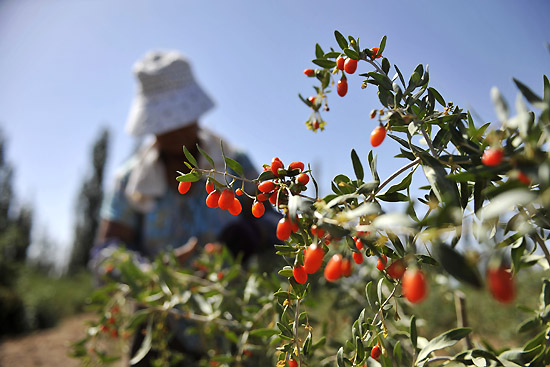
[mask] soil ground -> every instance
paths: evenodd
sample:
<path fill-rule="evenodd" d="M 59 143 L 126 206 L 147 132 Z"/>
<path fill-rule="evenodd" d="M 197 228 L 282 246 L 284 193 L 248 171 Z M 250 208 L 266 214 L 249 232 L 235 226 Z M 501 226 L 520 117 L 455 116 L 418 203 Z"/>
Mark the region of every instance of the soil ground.
<path fill-rule="evenodd" d="M 6 339 L 0 342 L 0 367 L 76 367 L 80 366 L 80 360 L 69 357 L 70 345 L 84 336 L 85 328 L 85 322 L 93 318 L 93 314 L 82 314 L 65 319 L 57 326 L 51 329 L 39 331 L 25 336 Z M 117 363 L 110 366 L 117 367 L 122 367 L 124 363 Z"/>

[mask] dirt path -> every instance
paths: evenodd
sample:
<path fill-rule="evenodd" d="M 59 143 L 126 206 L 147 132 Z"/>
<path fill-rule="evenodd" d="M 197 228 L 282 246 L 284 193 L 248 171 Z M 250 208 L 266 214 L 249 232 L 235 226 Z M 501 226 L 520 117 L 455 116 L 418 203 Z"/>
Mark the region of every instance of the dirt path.
<path fill-rule="evenodd" d="M 92 319 L 93 314 L 82 314 L 67 319 L 61 322 L 61 324 L 52 329 L 37 332 L 30 335 L 5 340 L 0 345 L 0 367 L 57 367 L 61 366 L 66 367 L 76 367 L 80 366 L 79 360 L 69 357 L 68 352 L 71 343 L 83 337 L 84 333 L 84 325 L 86 321 Z M 112 366 L 121 367 L 121 363 Z"/>

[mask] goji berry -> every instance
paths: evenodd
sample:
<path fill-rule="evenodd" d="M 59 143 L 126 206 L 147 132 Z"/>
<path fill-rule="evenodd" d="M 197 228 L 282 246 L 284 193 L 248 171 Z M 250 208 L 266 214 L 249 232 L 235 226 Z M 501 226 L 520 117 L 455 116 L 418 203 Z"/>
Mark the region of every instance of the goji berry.
<path fill-rule="evenodd" d="M 349 58 L 345 61 L 344 66 L 344 71 L 349 74 L 353 74 L 356 71 L 357 67 L 358 60 L 357 60 Z"/>
<path fill-rule="evenodd" d="M 340 97 L 344 97 L 347 93 L 348 89 L 347 79 L 345 78 L 343 78 L 339 80 L 337 84 L 337 92 Z"/>
<path fill-rule="evenodd" d="M 277 203 L 278 195 L 279 191 L 277 190 L 270 195 L 269 200 L 272 205 L 276 205 Z"/>
<path fill-rule="evenodd" d="M 280 160 L 276 160 L 272 161 L 270 169 L 277 178 L 279 175 L 278 170 L 281 169 L 283 169 L 284 165 L 283 164 Z"/>
<path fill-rule="evenodd" d="M 372 51 L 372 55 L 371 57 L 372 59 L 376 59 L 381 57 L 381 55 L 377 55 L 378 51 L 379 51 L 379 47 L 374 47 L 370 50 Z"/>
<path fill-rule="evenodd" d="M 526 175 L 522 172 L 520 171 L 518 175 L 518 180 L 524 184 L 528 186 L 531 184 L 531 179 Z"/>
<path fill-rule="evenodd" d="M 481 160 L 484 165 L 489 166 L 496 166 L 500 164 L 502 160 L 504 155 L 504 151 L 502 149 L 498 148 L 490 148 L 483 153 Z"/>
<path fill-rule="evenodd" d="M 402 287 L 403 295 L 412 303 L 418 303 L 422 301 L 425 297 L 427 293 L 427 285 L 425 276 L 422 270 L 416 269 L 408 269 L 403 275 L 402 283 Z"/>
<path fill-rule="evenodd" d="M 261 194 L 256 195 L 256 200 L 260 201 L 264 201 L 268 200 L 269 196 L 264 193 L 259 193 Z"/>
<path fill-rule="evenodd" d="M 382 352 L 380 347 L 379 345 L 375 345 L 371 350 L 371 351 L 370 355 L 372 359 L 378 360 L 381 355 Z"/>
<path fill-rule="evenodd" d="M 220 192 L 218 191 L 213 191 L 207 196 L 206 201 L 206 205 L 210 208 L 216 208 L 219 206 Z"/>
<path fill-rule="evenodd" d="M 178 192 L 181 194 L 186 194 L 189 190 L 191 186 L 191 182 L 179 182 L 178 187 Z"/>
<path fill-rule="evenodd" d="M 253 204 L 252 209 L 252 213 L 254 217 L 259 218 L 263 216 L 265 212 L 265 207 L 263 203 L 259 201 L 257 201 Z"/>
<path fill-rule="evenodd" d="M 332 282 L 338 280 L 342 275 L 342 257 L 340 254 L 336 254 L 332 256 L 332 257 L 328 262 L 325 268 L 324 273 L 325 279 Z"/>
<path fill-rule="evenodd" d="M 376 266 L 378 270 L 382 271 L 385 269 L 387 261 L 387 256 L 382 254 L 380 258 L 378 259 L 377 264 Z"/>
<path fill-rule="evenodd" d="M 293 170 L 298 169 L 299 171 L 303 171 L 305 167 L 303 162 L 297 161 L 296 161 L 289 164 L 289 170 Z"/>
<path fill-rule="evenodd" d="M 293 274 L 294 278 L 297 282 L 301 284 L 305 284 L 307 280 L 307 274 L 304 267 L 301 265 L 297 264 L 293 269 Z"/>
<path fill-rule="evenodd" d="M 315 244 L 311 244 L 305 251 L 304 262 L 304 268 L 308 274 L 312 274 L 318 271 L 322 264 L 324 253 L 323 249 Z"/>
<path fill-rule="evenodd" d="M 276 231 L 276 235 L 278 239 L 282 241 L 286 241 L 290 236 L 291 232 L 291 226 L 290 222 L 287 218 L 283 218 L 279 220 Z"/>
<path fill-rule="evenodd" d="M 314 96 L 310 96 L 308 99 L 313 106 L 315 103 L 316 97 Z"/>
<path fill-rule="evenodd" d="M 215 190 L 215 186 L 214 185 L 211 181 L 207 181 L 205 185 L 206 192 L 209 194 Z"/>
<path fill-rule="evenodd" d="M 371 132 L 370 141 L 372 146 L 375 147 L 379 146 L 384 140 L 386 135 L 386 131 L 384 127 L 380 125 L 379 125 Z"/>
<path fill-rule="evenodd" d="M 244 193 L 241 188 L 239 188 L 235 190 L 235 194 L 238 196 L 242 196 Z"/>
<path fill-rule="evenodd" d="M 313 236 L 322 237 L 323 237 L 325 232 L 324 231 L 323 229 L 318 227 L 318 226 L 314 224 L 314 225 L 311 226 L 311 232 Z"/>
<path fill-rule="evenodd" d="M 304 74 L 309 77 L 311 77 L 315 75 L 315 71 L 313 69 L 309 68 L 304 70 Z"/>
<path fill-rule="evenodd" d="M 356 237 L 355 240 L 355 244 L 358 250 L 362 250 L 364 247 L 363 243 L 361 239 Z"/>
<path fill-rule="evenodd" d="M 301 173 L 297 176 L 296 180 L 298 183 L 305 186 L 309 181 L 309 176 L 305 173 Z"/>
<path fill-rule="evenodd" d="M 264 193 L 268 193 L 272 192 L 275 188 L 276 186 L 274 182 L 272 181 L 264 181 L 258 185 L 258 190 Z"/>
<path fill-rule="evenodd" d="M 291 358 L 290 358 L 288 362 L 288 366 L 291 367 L 298 367 L 298 362 L 295 360 Z"/>
<path fill-rule="evenodd" d="M 359 265 L 363 263 L 364 260 L 363 255 L 361 252 L 353 252 L 352 255 L 353 258 L 355 263 Z"/>
<path fill-rule="evenodd" d="M 342 268 L 341 271 L 343 276 L 348 277 L 351 275 L 352 271 L 352 264 L 350 260 L 346 258 L 344 259 L 342 259 L 341 268 Z"/>
<path fill-rule="evenodd" d="M 406 268 L 404 263 L 403 260 L 399 259 L 394 261 L 393 261 L 387 269 L 387 272 L 388 276 L 394 279 L 400 279 L 403 275 L 405 272 Z"/>
<path fill-rule="evenodd" d="M 319 122 L 320 121 L 314 120 L 312 126 L 313 124 L 313 129 L 315 130 L 319 129 L 320 125 Z"/>
<path fill-rule="evenodd" d="M 240 202 L 237 198 L 234 198 L 233 202 L 229 208 L 228 207 L 229 212 L 233 215 L 238 215 L 240 214 L 242 210 L 242 206 Z"/>
<path fill-rule="evenodd" d="M 230 189 L 224 189 L 221 194 L 218 201 L 218 205 L 220 209 L 225 210 L 229 209 L 233 204 L 235 196 L 234 197 L 234 192 Z"/>
<path fill-rule="evenodd" d="M 340 56 L 341 57 L 338 57 L 336 61 L 337 67 L 340 70 L 344 70 L 345 61 L 346 61 L 344 57 Z"/>
<path fill-rule="evenodd" d="M 487 277 L 489 289 L 494 299 L 502 303 L 508 303 L 512 302 L 515 298 L 516 291 L 514 282 L 511 270 L 503 265 L 498 267 L 490 267 L 487 272 Z"/>

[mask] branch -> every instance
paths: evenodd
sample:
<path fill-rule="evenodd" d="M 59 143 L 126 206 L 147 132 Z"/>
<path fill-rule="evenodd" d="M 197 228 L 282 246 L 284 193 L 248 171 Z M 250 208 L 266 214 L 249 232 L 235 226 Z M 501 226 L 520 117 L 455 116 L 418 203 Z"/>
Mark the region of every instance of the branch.
<path fill-rule="evenodd" d="M 421 124 L 420 129 L 421 131 L 423 136 L 427 143 L 432 154 L 436 159 L 437 157 L 436 152 L 434 148 L 433 144 L 431 140 L 423 126 Z"/>
<path fill-rule="evenodd" d="M 374 192 L 371 197 L 372 199 L 377 194 L 388 184 L 394 179 L 402 173 L 408 169 L 409 169 L 420 163 L 420 159 L 418 156 L 417 158 L 399 169 L 391 175 L 383 182 L 379 185 L 379 186 Z"/>

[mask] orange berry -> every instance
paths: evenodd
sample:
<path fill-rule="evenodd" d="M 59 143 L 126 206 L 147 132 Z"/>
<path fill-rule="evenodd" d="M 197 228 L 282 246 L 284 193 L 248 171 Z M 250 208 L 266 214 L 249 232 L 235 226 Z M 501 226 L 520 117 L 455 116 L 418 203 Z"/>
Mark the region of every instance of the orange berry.
<path fill-rule="evenodd" d="M 339 80 L 337 84 L 337 93 L 340 97 L 344 97 L 347 94 L 348 88 L 347 78 L 343 78 Z"/>
<path fill-rule="evenodd" d="M 252 209 L 252 213 L 254 217 L 259 218 L 263 216 L 265 212 L 265 207 L 263 203 L 259 201 L 257 201 L 253 204 Z"/>
<path fill-rule="evenodd" d="M 502 303 L 508 303 L 512 302 L 515 298 L 516 293 L 515 286 L 511 270 L 503 265 L 499 267 L 493 267 L 488 269 L 487 273 L 487 277 L 489 289 L 494 299 Z"/>
<path fill-rule="evenodd" d="M 223 210 L 228 210 L 233 204 L 235 196 L 234 197 L 234 192 L 230 189 L 225 188 L 222 192 L 219 199 L 218 204 L 219 208 Z"/>
<path fill-rule="evenodd" d="M 191 182 L 179 182 L 178 187 L 178 192 L 181 194 L 186 194 L 189 190 L 191 186 Z"/>
<path fill-rule="evenodd" d="M 264 193 L 269 193 L 275 190 L 276 185 L 275 184 L 273 181 L 264 181 L 258 185 L 258 190 Z"/>
<path fill-rule="evenodd" d="M 271 163 L 270 169 L 277 178 L 279 175 L 278 170 L 281 169 L 285 168 L 283 164 L 276 156 Z"/>
<path fill-rule="evenodd" d="M 219 206 L 220 192 L 218 191 L 212 191 L 207 197 L 206 201 L 206 205 L 210 208 L 216 208 Z"/>
<path fill-rule="evenodd" d="M 371 143 L 372 146 L 375 147 L 379 146 L 384 140 L 386 135 L 386 131 L 385 128 L 381 125 L 380 125 L 374 129 L 371 133 L 370 139 Z"/>
<path fill-rule="evenodd" d="M 372 55 L 371 57 L 372 59 L 376 59 L 381 57 L 381 55 L 375 55 L 378 53 L 379 49 L 379 47 L 374 47 L 370 50 L 372 51 Z"/>
<path fill-rule="evenodd" d="M 402 284 L 402 288 L 404 296 L 412 303 L 418 303 L 422 301 L 425 297 L 427 293 L 427 286 L 426 279 L 424 274 L 421 270 L 415 269 L 409 269 L 403 274 Z"/>
<path fill-rule="evenodd" d="M 229 212 L 233 215 L 238 215 L 240 214 L 242 210 L 242 206 L 240 202 L 237 198 L 234 198 L 233 202 L 229 208 L 228 207 Z"/>
<path fill-rule="evenodd" d="M 242 196 L 244 193 L 241 188 L 237 188 L 239 189 L 236 189 L 235 194 L 238 196 Z"/>
<path fill-rule="evenodd" d="M 291 232 L 291 226 L 290 221 L 286 218 L 282 218 L 278 223 L 276 231 L 276 235 L 278 239 L 282 241 L 286 241 L 290 236 Z"/>
<path fill-rule="evenodd" d="M 340 56 L 341 57 L 338 57 L 336 61 L 337 65 L 337 68 L 340 70 L 344 70 L 344 66 L 345 62 L 346 61 L 344 57 Z"/>
<path fill-rule="evenodd" d="M 301 173 L 297 176 L 296 180 L 298 183 L 305 186 L 309 181 L 309 176 L 305 173 Z"/>
<path fill-rule="evenodd" d="M 276 205 L 278 196 L 278 190 L 274 192 L 270 195 L 269 200 L 272 205 Z"/>
<path fill-rule="evenodd" d="M 362 250 L 364 247 L 364 245 L 361 239 L 359 238 L 355 238 L 355 244 L 358 250 Z"/>
<path fill-rule="evenodd" d="M 214 184 L 210 181 L 208 181 L 205 186 L 206 192 L 209 194 L 215 190 L 215 188 Z"/>
<path fill-rule="evenodd" d="M 298 367 L 298 362 L 295 360 L 291 358 L 290 358 L 288 362 L 288 367 Z"/>
<path fill-rule="evenodd" d="M 358 60 L 357 60 L 349 58 L 345 61 L 344 66 L 344 71 L 348 73 L 348 74 L 352 74 L 356 71 L 357 67 Z"/>
<path fill-rule="evenodd" d="M 309 68 L 304 70 L 304 74 L 309 77 L 311 77 L 315 75 L 315 71 L 313 69 Z"/>
<path fill-rule="evenodd" d="M 489 166 L 496 166 L 500 164 L 504 156 L 504 151 L 500 148 L 490 148 L 483 153 L 481 160 L 484 165 Z"/>
<path fill-rule="evenodd" d="M 378 259 L 377 264 L 376 266 L 378 270 L 382 271 L 385 269 L 387 261 L 387 256 L 382 254 L 380 258 Z"/>
<path fill-rule="evenodd" d="M 531 184 L 531 179 L 526 175 L 522 172 L 520 171 L 518 175 L 518 180 L 524 184 L 528 186 Z"/>
<path fill-rule="evenodd" d="M 380 357 L 382 352 L 380 347 L 379 345 L 375 345 L 371 350 L 370 357 L 376 360 L 378 360 Z"/>
<path fill-rule="evenodd" d="M 342 275 L 342 256 L 339 254 L 334 254 L 327 264 L 324 271 L 324 275 L 326 280 L 329 281 L 335 281 L 339 279 Z"/>
<path fill-rule="evenodd" d="M 343 259 L 341 264 L 342 270 L 341 268 L 342 274 L 343 276 L 348 277 L 351 275 L 352 271 L 352 264 L 350 260 L 346 258 L 347 259 Z"/>
<path fill-rule="evenodd" d="M 259 201 L 264 201 L 268 200 L 269 197 L 264 193 L 259 193 L 261 194 L 256 195 L 256 200 Z"/>
<path fill-rule="evenodd" d="M 294 279 L 299 283 L 304 285 L 307 280 L 307 274 L 305 268 L 301 265 L 297 264 L 293 269 L 293 273 Z"/>
<path fill-rule="evenodd" d="M 296 161 L 289 164 L 289 170 L 293 170 L 297 169 L 301 171 L 303 171 L 305 167 L 303 162 L 297 161 Z"/>
<path fill-rule="evenodd" d="M 323 249 L 319 245 L 319 248 L 316 244 L 312 244 L 305 250 L 304 263 L 304 268 L 308 274 L 312 274 L 318 271 L 322 264 L 324 253 Z"/>
<path fill-rule="evenodd" d="M 405 272 L 406 268 L 404 264 L 403 260 L 399 259 L 394 261 L 393 261 L 391 265 L 387 268 L 387 272 L 388 276 L 394 279 L 400 279 L 403 275 Z"/>
<path fill-rule="evenodd" d="M 318 227 L 318 226 L 314 224 L 314 225 L 311 226 L 311 232 L 313 236 L 315 236 L 319 237 L 319 238 L 324 236 L 324 232 L 325 233 L 323 229 Z"/>

